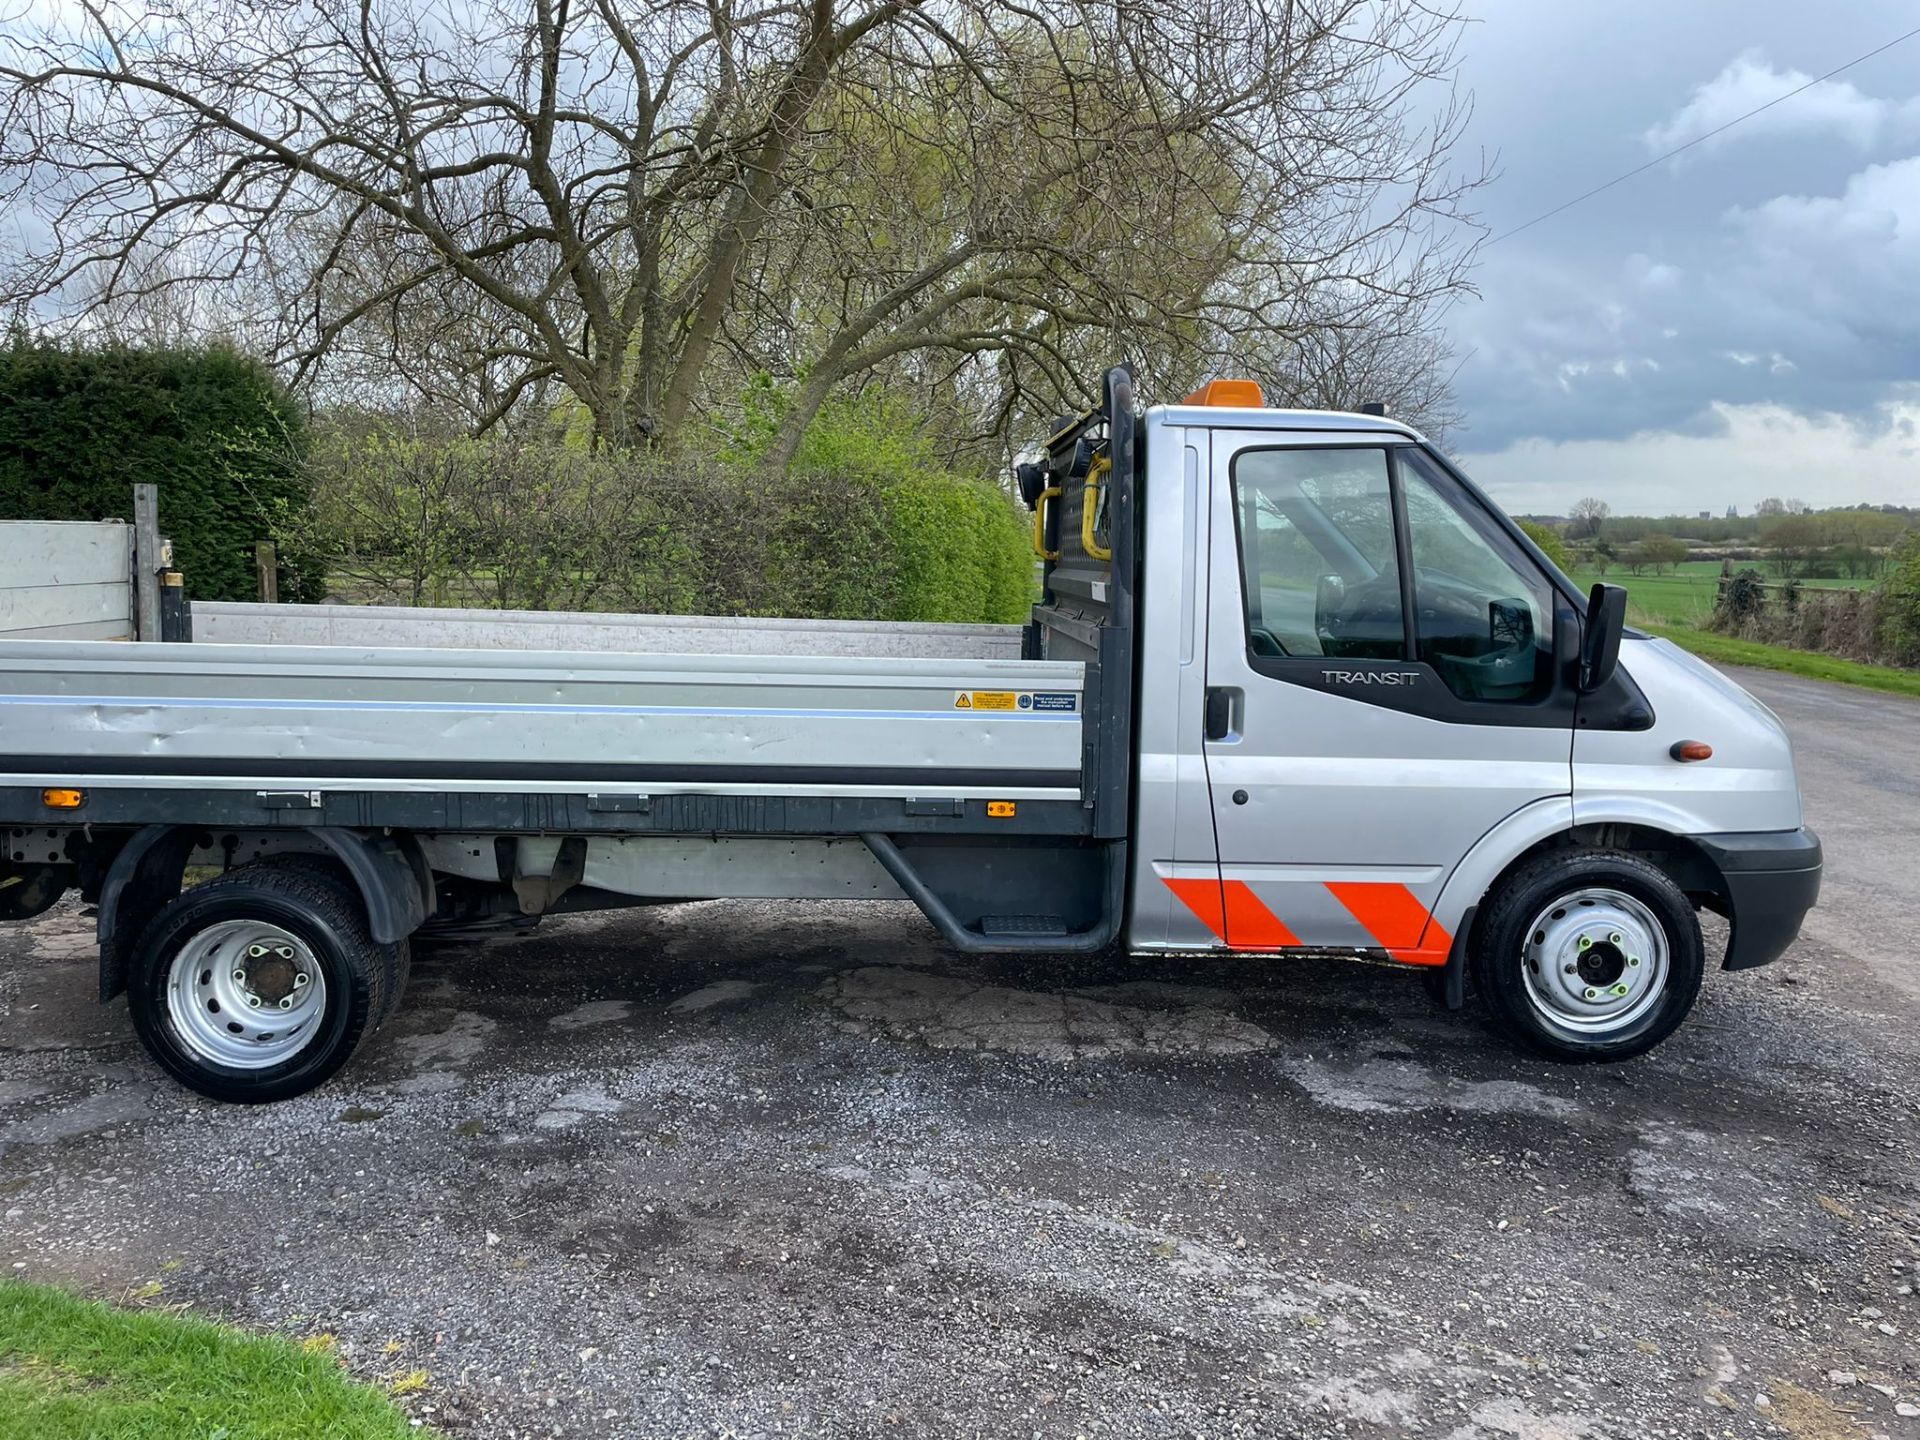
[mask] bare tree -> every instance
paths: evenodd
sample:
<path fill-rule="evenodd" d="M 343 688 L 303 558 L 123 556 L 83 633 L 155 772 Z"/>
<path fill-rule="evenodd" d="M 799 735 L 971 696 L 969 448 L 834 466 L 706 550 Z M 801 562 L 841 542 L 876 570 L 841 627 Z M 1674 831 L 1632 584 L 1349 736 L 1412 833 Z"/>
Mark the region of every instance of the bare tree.
<path fill-rule="evenodd" d="M 985 432 L 1075 398 L 1098 360 L 1122 355 L 1177 385 L 1243 356 L 1279 375 L 1320 373 L 1307 352 L 1325 334 L 1429 337 L 1421 318 L 1464 286 L 1472 232 L 1459 226 L 1471 184 L 1448 159 L 1464 113 L 1449 98 L 1457 20 L 1443 0 L 1203 0 L 1177 7 L 1136 0 L 789 0 L 421 0 L 381 7 L 330 0 L 89 0 L 0 35 L 0 195 L 35 218 L 38 237 L 0 276 L 0 298 L 74 326 L 179 287 L 225 296 L 227 320 L 299 382 L 394 386 L 419 401 L 451 395 L 476 431 L 567 394 L 602 442 L 671 441 L 752 371 L 791 378 L 791 404 L 768 457 L 782 465 L 828 394 L 873 376 L 949 399 Z"/>
<path fill-rule="evenodd" d="M 1576 502 L 1570 512 L 1571 527 L 1575 534 L 1584 538 L 1598 538 L 1611 513 L 1610 504 L 1596 497 L 1586 497 Z"/>

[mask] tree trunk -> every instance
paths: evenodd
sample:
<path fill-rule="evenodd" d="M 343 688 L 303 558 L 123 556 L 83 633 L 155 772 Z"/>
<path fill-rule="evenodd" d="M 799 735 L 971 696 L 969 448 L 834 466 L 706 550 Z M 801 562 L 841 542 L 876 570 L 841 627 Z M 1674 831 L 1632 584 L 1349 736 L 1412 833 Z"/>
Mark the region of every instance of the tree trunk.
<path fill-rule="evenodd" d="M 680 354 L 661 403 L 660 431 L 670 438 L 684 423 L 706 363 L 728 310 L 743 259 L 765 226 L 787 162 L 822 91 L 844 39 L 834 31 L 831 0 L 813 0 L 812 27 L 772 109 L 765 142 L 748 164 L 746 177 L 733 193 L 715 237 L 698 301 L 689 319 Z"/>
<path fill-rule="evenodd" d="M 760 468 L 767 474 L 782 474 L 792 463 L 804 439 L 805 433 L 830 394 L 839 377 L 824 366 L 816 366 L 799 386 L 768 447 L 760 461 Z"/>

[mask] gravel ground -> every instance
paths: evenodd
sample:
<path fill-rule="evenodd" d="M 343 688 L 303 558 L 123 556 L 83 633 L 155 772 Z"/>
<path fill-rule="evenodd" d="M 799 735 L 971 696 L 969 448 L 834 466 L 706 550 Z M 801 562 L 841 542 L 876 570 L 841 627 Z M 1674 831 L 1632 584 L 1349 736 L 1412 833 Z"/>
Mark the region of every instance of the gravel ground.
<path fill-rule="evenodd" d="M 1788 959 L 1761 972 L 1712 976 L 1695 1019 L 1652 1057 L 1617 1067 L 1564 1069 L 1516 1053 L 1474 1017 L 1437 1012 L 1404 974 L 1336 963 L 973 963 L 946 953 L 910 908 L 719 903 L 552 921 L 531 934 L 420 949 L 407 1005 L 340 1079 L 317 1094 L 261 1110 L 204 1103 L 168 1083 L 130 1040 L 122 1005 L 94 1006 L 91 925 L 71 906 L 0 935 L 0 1265 L 101 1295 L 187 1303 L 251 1326 L 333 1335 L 354 1370 L 384 1381 L 426 1372 L 407 1404 L 429 1425 L 472 1436 L 1037 1435 L 1564 1437 L 1920 1437 L 1920 991 L 1906 967 L 1920 920 L 1911 877 L 1920 861 L 1920 705 L 1754 677 L 1800 739 L 1810 821 L 1829 838 L 1829 897 Z"/>

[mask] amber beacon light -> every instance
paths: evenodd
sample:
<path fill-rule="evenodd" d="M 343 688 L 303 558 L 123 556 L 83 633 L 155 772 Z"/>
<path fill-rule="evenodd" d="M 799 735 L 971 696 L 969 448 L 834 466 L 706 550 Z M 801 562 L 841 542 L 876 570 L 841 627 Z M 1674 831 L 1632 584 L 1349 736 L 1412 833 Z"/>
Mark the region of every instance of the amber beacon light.
<path fill-rule="evenodd" d="M 1221 407 L 1264 408 L 1264 396 L 1258 381 L 1242 378 L 1211 380 L 1184 397 L 1184 404 Z"/>

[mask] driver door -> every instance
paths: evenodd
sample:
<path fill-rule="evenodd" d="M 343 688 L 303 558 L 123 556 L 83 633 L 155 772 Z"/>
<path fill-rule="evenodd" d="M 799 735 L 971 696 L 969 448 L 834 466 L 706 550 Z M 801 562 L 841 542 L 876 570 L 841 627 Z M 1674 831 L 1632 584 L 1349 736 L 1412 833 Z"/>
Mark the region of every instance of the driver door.
<path fill-rule="evenodd" d="M 1211 554 L 1206 657 L 1209 703 L 1204 755 L 1219 851 L 1221 894 L 1195 910 L 1235 949 L 1324 948 L 1383 950 L 1407 961 L 1441 963 L 1453 938 L 1428 914 L 1453 866 L 1487 830 L 1526 805 L 1560 798 L 1570 811 L 1573 688 L 1555 637 L 1569 633 L 1570 606 L 1485 507 L 1426 452 L 1393 436 L 1213 431 L 1211 439 Z"/>

